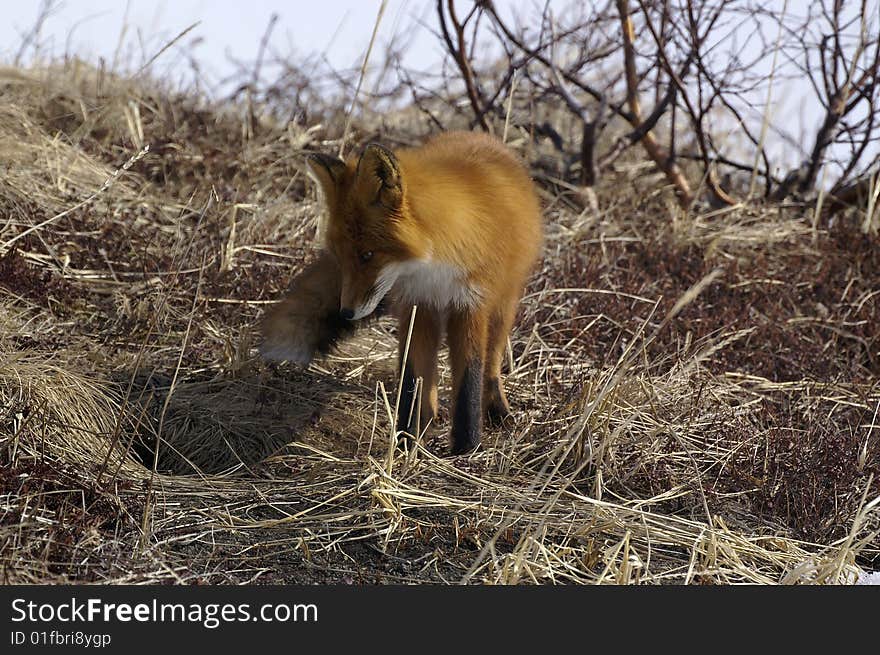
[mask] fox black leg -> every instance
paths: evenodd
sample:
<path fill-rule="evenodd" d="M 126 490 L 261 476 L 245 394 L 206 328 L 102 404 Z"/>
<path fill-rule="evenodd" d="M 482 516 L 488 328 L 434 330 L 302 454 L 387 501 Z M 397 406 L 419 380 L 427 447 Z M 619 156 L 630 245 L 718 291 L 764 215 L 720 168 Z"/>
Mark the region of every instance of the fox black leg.
<path fill-rule="evenodd" d="M 481 439 L 482 399 L 482 361 L 478 359 L 473 359 L 466 364 L 455 398 L 455 405 L 452 433 L 452 454 L 456 455 L 470 452 L 479 446 Z"/>
<path fill-rule="evenodd" d="M 407 363 L 402 373 L 402 384 L 398 408 L 397 423 L 397 429 L 406 432 L 401 438 L 406 439 L 417 436 L 419 428 L 418 424 L 419 412 L 417 393 L 417 379 L 414 373 L 412 365 Z"/>
<path fill-rule="evenodd" d="M 429 307 L 418 307 L 411 332 L 412 306 L 404 306 L 396 308 L 398 320 L 398 370 L 402 378 L 401 395 L 399 400 L 397 422 L 398 430 L 403 430 L 413 438 L 437 415 L 437 357 L 442 335 L 442 326 L 437 312 Z M 411 338 L 407 349 L 407 336 Z M 416 384 L 421 378 L 421 386 Z"/>
<path fill-rule="evenodd" d="M 484 361 L 487 333 L 487 322 L 481 314 L 466 312 L 457 312 L 450 315 L 448 329 L 450 356 L 452 365 L 454 402 L 453 421 L 451 437 L 452 455 L 464 454 L 472 451 L 480 445 L 481 439 L 483 406 L 482 402 Z"/>

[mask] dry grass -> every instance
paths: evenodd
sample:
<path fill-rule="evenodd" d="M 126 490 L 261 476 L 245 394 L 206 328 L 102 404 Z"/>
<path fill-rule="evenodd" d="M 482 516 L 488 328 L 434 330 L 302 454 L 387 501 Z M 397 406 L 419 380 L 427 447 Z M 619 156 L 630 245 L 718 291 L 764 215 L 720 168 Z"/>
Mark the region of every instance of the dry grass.
<path fill-rule="evenodd" d="M 846 582 L 879 566 L 880 356 L 880 241 L 858 230 L 859 216 L 833 226 L 816 225 L 808 208 L 757 205 L 682 215 L 655 173 L 639 163 L 624 164 L 597 189 L 599 212 L 579 212 L 562 187 L 543 177 L 547 227 L 546 258 L 531 282 L 511 344 L 508 391 L 517 424 L 485 435 L 485 447 L 469 458 L 444 458 L 448 419 L 429 429 L 414 452 L 396 452 L 387 409 L 394 406 L 394 327 L 382 318 L 326 360 L 306 370 L 268 366 L 255 357 L 253 325 L 311 254 L 319 208 L 302 171 L 304 149 L 338 150 L 342 120 L 306 126 L 254 120 L 250 112 L 169 93 L 150 81 L 121 79 L 74 63 L 61 68 L 0 71 L 0 555 L 4 582 L 172 582 L 715 583 Z M 417 140 L 419 135 L 385 115 L 380 132 L 392 144 Z M 380 120 L 367 118 L 351 132 L 356 146 L 372 135 Z M 525 140 L 511 128 L 514 146 Z"/>

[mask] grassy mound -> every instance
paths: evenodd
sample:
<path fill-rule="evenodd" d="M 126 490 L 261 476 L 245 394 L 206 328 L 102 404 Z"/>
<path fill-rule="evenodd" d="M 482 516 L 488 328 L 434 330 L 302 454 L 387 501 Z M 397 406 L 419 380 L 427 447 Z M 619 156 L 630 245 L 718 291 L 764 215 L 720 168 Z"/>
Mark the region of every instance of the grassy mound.
<path fill-rule="evenodd" d="M 305 370 L 264 365 L 254 351 L 256 320 L 312 255 L 320 207 L 304 174 L 304 151 L 339 149 L 342 119 L 326 112 L 324 124 L 284 123 L 256 115 L 250 106 L 213 104 L 142 78 L 125 79 L 73 62 L 60 68 L 0 71 L 0 535 L 3 582 L 315 582 L 630 583 L 845 582 L 880 566 L 877 499 L 880 494 L 880 242 L 849 221 L 817 222 L 808 207 L 760 204 L 682 213 L 650 166 L 623 162 L 596 187 L 598 210 L 583 210 L 567 185 L 547 171 L 547 158 L 516 128 L 507 140 L 535 164 L 546 210 L 545 260 L 531 280 L 511 342 L 506 385 L 517 422 L 484 436 L 484 448 L 468 458 L 446 459 L 449 370 L 441 363 L 442 418 L 414 452 L 396 452 L 389 418 L 394 402 L 394 326 L 382 318 L 331 357 Z M 352 148 L 377 137 L 391 144 L 416 142 L 432 128 L 410 110 L 356 123 Z"/>

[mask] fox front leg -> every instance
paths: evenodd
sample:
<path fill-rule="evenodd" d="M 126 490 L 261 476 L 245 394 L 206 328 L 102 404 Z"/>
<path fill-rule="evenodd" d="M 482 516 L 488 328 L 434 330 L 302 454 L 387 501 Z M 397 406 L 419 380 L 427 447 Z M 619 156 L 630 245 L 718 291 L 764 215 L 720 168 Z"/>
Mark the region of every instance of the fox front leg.
<path fill-rule="evenodd" d="M 453 378 L 453 422 L 451 436 L 452 455 L 464 454 L 472 451 L 478 447 L 481 441 L 483 380 L 487 335 L 487 320 L 483 313 L 471 311 L 455 311 L 450 314 L 448 325 L 448 339 Z"/>

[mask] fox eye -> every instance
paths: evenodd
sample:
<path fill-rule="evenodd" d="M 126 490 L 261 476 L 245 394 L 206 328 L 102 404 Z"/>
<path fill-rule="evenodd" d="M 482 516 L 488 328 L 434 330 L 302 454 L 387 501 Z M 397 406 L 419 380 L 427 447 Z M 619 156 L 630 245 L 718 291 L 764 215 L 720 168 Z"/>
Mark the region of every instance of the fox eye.
<path fill-rule="evenodd" d="M 371 251 L 367 251 L 359 253 L 359 258 L 362 263 L 366 263 L 371 260 L 373 256 L 373 252 Z"/>

